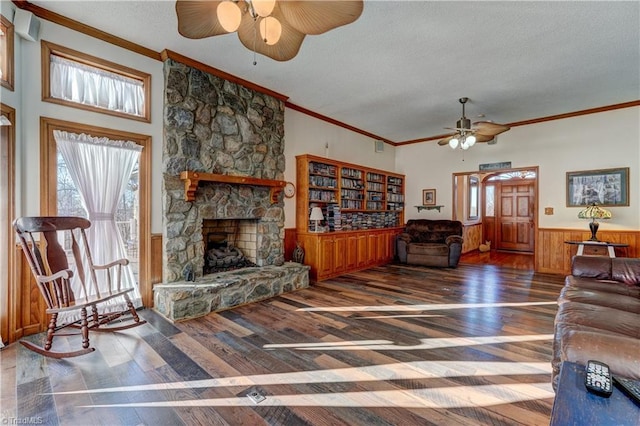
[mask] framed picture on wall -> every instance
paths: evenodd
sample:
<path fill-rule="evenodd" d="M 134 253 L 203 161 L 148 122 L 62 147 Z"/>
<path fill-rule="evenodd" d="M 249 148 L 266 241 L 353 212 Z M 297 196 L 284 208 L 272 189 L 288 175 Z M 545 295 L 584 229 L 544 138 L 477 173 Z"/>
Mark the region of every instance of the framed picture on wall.
<path fill-rule="evenodd" d="M 567 181 L 566 186 L 566 201 L 567 207 L 577 207 L 590 205 L 595 203 L 601 206 L 629 206 L 629 168 L 613 168 L 596 170 L 568 172 L 566 174 Z"/>
<path fill-rule="evenodd" d="M 423 205 L 427 206 L 431 206 L 436 205 L 436 189 L 423 189 Z"/>

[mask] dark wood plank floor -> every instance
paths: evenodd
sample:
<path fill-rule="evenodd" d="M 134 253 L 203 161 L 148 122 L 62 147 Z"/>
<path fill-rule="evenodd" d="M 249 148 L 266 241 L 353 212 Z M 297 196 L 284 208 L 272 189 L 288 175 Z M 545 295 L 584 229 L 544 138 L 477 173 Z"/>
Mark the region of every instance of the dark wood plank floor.
<path fill-rule="evenodd" d="M 140 312 L 150 323 L 118 334 L 93 335 L 96 353 L 64 360 L 45 359 L 14 343 L 0 352 L 2 423 L 33 421 L 42 424 L 85 425 L 259 425 L 437 425 L 548 424 L 553 400 L 550 380 L 553 321 L 563 277 L 489 265 L 464 264 L 455 270 L 405 266 L 391 264 L 339 277 L 290 294 L 183 323 L 171 324 L 150 310 Z M 53 344 L 66 347 L 77 342 L 76 338 L 63 338 Z M 254 404 L 247 394 L 263 395 L 264 401 Z"/>

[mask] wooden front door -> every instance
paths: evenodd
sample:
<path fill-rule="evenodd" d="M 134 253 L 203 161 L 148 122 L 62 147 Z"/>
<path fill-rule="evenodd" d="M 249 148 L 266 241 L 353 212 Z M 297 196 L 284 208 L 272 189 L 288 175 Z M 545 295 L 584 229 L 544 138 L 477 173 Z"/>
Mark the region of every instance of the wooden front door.
<path fill-rule="evenodd" d="M 496 213 L 497 231 L 497 249 L 531 252 L 534 250 L 534 237 L 535 187 L 534 182 L 525 180 L 521 181 L 502 181 L 496 187 L 497 209 Z"/>

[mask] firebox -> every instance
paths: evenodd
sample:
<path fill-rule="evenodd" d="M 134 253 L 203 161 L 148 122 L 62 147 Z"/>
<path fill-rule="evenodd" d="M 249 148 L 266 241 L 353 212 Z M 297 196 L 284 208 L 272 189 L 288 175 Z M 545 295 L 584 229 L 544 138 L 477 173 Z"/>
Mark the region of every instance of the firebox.
<path fill-rule="evenodd" d="M 203 231 L 204 258 L 203 275 L 224 271 L 256 266 L 257 242 L 257 219 L 227 219 L 219 220 L 207 219 L 203 221 L 202 233 Z"/>

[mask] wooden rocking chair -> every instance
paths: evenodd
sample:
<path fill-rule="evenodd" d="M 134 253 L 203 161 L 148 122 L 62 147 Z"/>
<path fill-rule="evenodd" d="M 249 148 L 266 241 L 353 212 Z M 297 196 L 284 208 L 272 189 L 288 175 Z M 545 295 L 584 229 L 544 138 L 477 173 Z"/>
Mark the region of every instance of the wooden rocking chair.
<path fill-rule="evenodd" d="M 13 225 L 24 253 L 46 305 L 46 313 L 50 316 L 44 348 L 28 341 L 21 340 L 20 343 L 31 350 L 48 357 L 58 358 L 73 357 L 93 352 L 95 348 L 89 346 L 89 331 L 113 332 L 138 326 L 147 322 L 139 318 L 128 294 L 133 288 L 121 289 L 122 268 L 130 262 L 126 259 L 120 259 L 105 265 L 94 265 L 86 237 L 85 230 L 91 226 L 91 221 L 78 217 L 24 217 L 14 220 Z M 82 349 L 66 352 L 51 351 L 53 338 L 57 336 L 82 334 Z M 69 267 L 66 253 L 61 243 L 63 233 L 66 240 L 70 242 L 77 278 L 81 288 L 74 293 L 71 284 L 74 273 Z M 114 312 L 99 312 L 98 307 L 105 302 L 118 297 L 123 298 L 126 303 L 127 309 Z M 79 313 L 80 317 L 58 326 L 58 314 L 72 312 Z M 132 321 L 113 326 L 107 325 L 130 312 Z M 97 270 L 100 277 L 105 276 L 107 287 L 98 288 Z M 63 332 L 68 328 L 80 329 L 80 333 L 76 332 Z M 84 266 L 89 264 L 89 269 L 85 275 Z"/>

